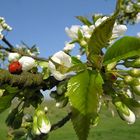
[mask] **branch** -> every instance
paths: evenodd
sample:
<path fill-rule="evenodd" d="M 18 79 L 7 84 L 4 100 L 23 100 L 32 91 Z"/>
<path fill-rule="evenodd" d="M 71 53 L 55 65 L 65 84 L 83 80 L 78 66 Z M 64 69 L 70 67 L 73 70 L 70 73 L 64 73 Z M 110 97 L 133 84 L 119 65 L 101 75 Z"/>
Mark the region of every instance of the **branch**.
<path fill-rule="evenodd" d="M 52 131 L 62 127 L 63 126 L 70 120 L 72 113 L 71 111 L 69 114 L 68 112 L 68 115 L 63 118 L 63 119 L 59 121 L 55 124 L 54 123 L 51 127 L 51 130 L 49 131 Z"/>
<path fill-rule="evenodd" d="M 10 72 L 7 70 L 0 70 L 0 86 L 5 85 L 3 84 L 8 84 L 12 86 L 21 88 L 26 87 L 30 87 L 32 88 L 37 87 L 41 87 L 39 88 L 45 90 L 50 89 L 57 85 L 60 82 L 58 81 L 53 77 L 51 75 L 48 79 L 44 80 L 43 79 L 42 75 L 38 73 L 36 74 L 35 74 L 28 72 L 22 72 L 20 75 L 8 73 Z"/>
<path fill-rule="evenodd" d="M 14 46 L 4 37 L 6 36 L 3 36 L 2 41 L 9 46 L 10 50 L 13 50 L 14 48 Z"/>
<path fill-rule="evenodd" d="M 0 46 L 0 49 L 2 49 L 8 52 L 14 52 L 18 53 L 23 56 L 28 56 L 33 58 L 37 60 L 43 61 L 47 61 L 50 60 L 42 57 L 33 56 L 28 54 L 24 52 L 22 52 L 17 49 L 4 37 L 3 36 L 2 41 L 7 45 L 8 45 L 9 48 L 6 48 L 2 46 Z"/>

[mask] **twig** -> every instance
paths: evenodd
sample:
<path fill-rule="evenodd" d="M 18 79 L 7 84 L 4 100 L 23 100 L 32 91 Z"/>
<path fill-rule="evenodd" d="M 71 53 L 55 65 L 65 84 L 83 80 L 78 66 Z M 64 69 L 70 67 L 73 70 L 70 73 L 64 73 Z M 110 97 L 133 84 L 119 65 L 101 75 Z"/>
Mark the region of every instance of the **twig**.
<path fill-rule="evenodd" d="M 10 50 L 13 50 L 14 48 L 14 46 L 4 37 L 6 36 L 3 36 L 2 41 L 9 46 Z"/>
<path fill-rule="evenodd" d="M 51 130 L 52 131 L 57 129 L 63 126 L 70 120 L 72 113 L 71 111 L 70 114 L 69 112 L 67 116 L 66 116 L 61 120 L 57 122 L 57 123 L 52 125 Z"/>
<path fill-rule="evenodd" d="M 15 49 L 15 48 L 4 36 L 2 40 L 6 45 L 8 45 L 9 48 L 6 48 L 2 46 L 0 46 L 0 49 L 2 49 L 8 52 L 14 52 L 18 53 L 23 56 L 28 56 L 33 58 L 37 60 L 43 61 L 47 61 L 50 60 L 42 57 L 33 56 L 23 52 L 21 52 L 17 49 Z"/>

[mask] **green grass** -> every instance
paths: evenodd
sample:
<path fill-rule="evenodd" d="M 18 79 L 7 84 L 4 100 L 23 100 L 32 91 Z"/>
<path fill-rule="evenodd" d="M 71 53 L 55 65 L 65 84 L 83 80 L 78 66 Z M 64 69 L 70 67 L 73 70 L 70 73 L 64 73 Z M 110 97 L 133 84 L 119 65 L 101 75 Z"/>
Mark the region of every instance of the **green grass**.
<path fill-rule="evenodd" d="M 110 114 L 110 112 L 104 110 L 101 114 L 99 123 L 97 127 L 91 127 L 91 129 L 88 140 L 139 140 L 140 138 L 140 119 L 138 119 L 134 125 L 129 125 L 127 124 L 118 117 L 116 116 L 114 119 Z M 76 135 L 73 129 L 71 122 L 68 122 L 65 126 L 50 133 L 49 140 L 78 140 Z M 52 106 L 55 104 L 49 103 L 47 105 L 49 109 L 49 117 L 51 121 L 52 122 L 56 122 L 62 118 L 62 116 L 65 116 L 65 109 L 61 110 L 56 109 Z M 4 121 L 6 117 L 6 115 L 8 111 L 7 111 L 0 115 L 0 140 L 7 140 L 6 136 L 7 134 L 7 130 Z"/>

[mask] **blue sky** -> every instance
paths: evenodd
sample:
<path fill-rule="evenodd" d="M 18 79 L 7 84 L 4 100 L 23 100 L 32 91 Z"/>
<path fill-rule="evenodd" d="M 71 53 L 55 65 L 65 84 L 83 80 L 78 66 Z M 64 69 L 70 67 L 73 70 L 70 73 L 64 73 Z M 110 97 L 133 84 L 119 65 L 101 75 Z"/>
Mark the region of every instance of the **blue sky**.
<path fill-rule="evenodd" d="M 89 16 L 89 17 L 94 13 L 100 13 L 107 14 L 112 13 L 114 8 L 115 8 L 115 0 L 60 0 L 0 0 L 0 16 L 4 16 L 7 22 L 7 23 L 13 27 L 13 31 L 8 33 L 7 35 L 6 35 L 8 39 L 13 45 L 20 44 L 20 41 L 24 41 L 26 43 L 30 45 L 36 44 L 40 48 L 41 56 L 46 57 L 47 57 L 62 49 L 64 46 L 64 42 L 69 40 L 64 30 L 66 26 L 70 27 L 72 25 L 81 23 L 74 17 L 80 15 L 85 16 Z M 129 26 L 127 33 L 129 35 L 136 35 L 137 32 L 140 32 L 140 24 L 139 24 L 135 26 Z"/>

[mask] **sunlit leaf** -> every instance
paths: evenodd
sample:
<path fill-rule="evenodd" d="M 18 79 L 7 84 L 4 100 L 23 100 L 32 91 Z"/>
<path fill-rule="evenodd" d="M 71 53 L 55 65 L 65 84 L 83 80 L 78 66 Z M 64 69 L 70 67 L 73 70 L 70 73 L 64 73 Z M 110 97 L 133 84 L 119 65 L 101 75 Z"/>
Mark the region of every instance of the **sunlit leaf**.
<path fill-rule="evenodd" d="M 111 46 L 110 47 L 107 51 L 104 57 L 104 64 L 106 65 L 113 62 L 118 61 L 131 57 L 135 56 L 140 54 L 140 39 L 135 37 L 127 36 L 125 37 L 124 37 L 118 40 Z"/>
<path fill-rule="evenodd" d="M 80 16 L 76 16 L 77 20 L 78 19 L 84 24 L 88 26 L 92 25 L 92 24 L 86 17 Z"/>
<path fill-rule="evenodd" d="M 95 119 L 97 115 L 98 102 L 98 98 L 99 96 L 102 92 L 102 85 L 103 83 L 101 75 L 98 72 L 94 71 L 88 71 L 86 70 L 82 72 L 73 77 L 72 77 L 68 83 L 68 90 L 66 94 L 69 98 L 70 102 L 72 106 L 72 120 L 74 128 L 80 140 L 86 140 L 88 135 L 91 119 L 93 120 L 93 116 Z"/>

